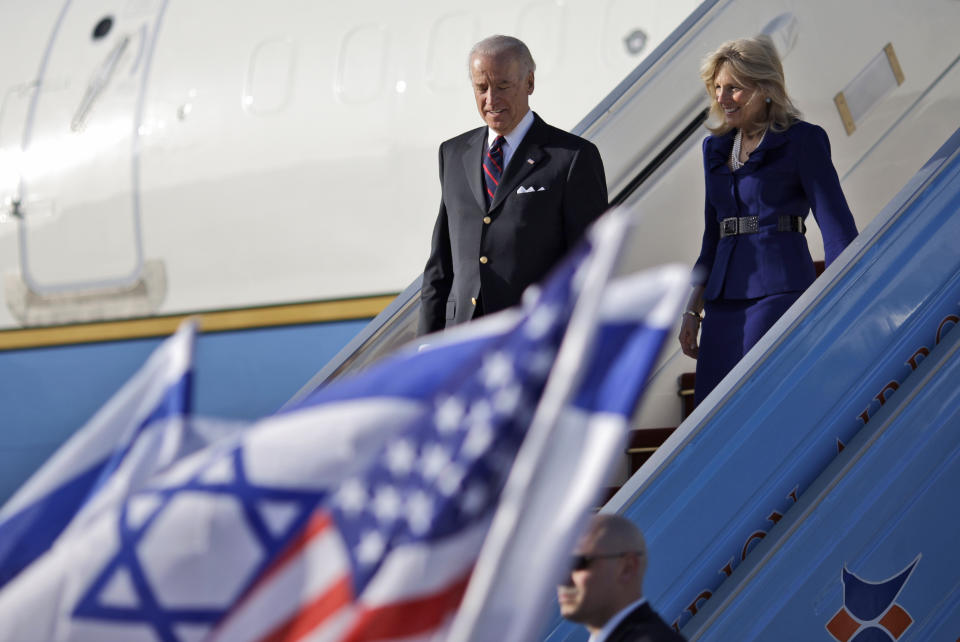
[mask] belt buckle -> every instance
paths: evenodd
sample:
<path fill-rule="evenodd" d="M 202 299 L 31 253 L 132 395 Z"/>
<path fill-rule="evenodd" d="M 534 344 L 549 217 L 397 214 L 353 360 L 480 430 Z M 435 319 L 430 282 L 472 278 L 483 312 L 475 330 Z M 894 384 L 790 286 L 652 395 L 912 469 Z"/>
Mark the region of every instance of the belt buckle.
<path fill-rule="evenodd" d="M 742 217 L 739 221 L 739 233 L 743 234 L 746 233 L 755 233 L 759 231 L 759 217 L 755 216 L 748 217 Z"/>
<path fill-rule="evenodd" d="M 738 220 L 735 216 L 730 218 L 721 219 L 721 237 L 726 236 L 738 234 Z"/>

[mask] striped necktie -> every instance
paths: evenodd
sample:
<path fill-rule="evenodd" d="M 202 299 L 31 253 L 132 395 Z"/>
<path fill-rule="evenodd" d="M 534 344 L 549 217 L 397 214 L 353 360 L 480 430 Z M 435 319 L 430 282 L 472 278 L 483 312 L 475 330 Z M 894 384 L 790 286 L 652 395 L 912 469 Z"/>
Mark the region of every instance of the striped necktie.
<path fill-rule="evenodd" d="M 502 146 L 504 142 L 504 136 L 497 136 L 491 145 L 483 161 L 483 168 L 488 204 L 492 203 L 501 177 L 503 166 L 503 153 Z"/>

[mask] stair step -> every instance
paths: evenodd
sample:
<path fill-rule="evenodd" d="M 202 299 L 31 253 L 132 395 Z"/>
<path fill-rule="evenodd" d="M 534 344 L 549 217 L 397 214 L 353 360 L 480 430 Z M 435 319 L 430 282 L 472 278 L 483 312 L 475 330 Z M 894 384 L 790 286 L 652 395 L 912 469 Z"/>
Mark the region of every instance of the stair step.
<path fill-rule="evenodd" d="M 637 471 L 640 467 L 673 432 L 675 427 L 667 428 L 652 428 L 633 430 L 629 434 L 625 452 L 629 458 L 630 475 Z"/>
<path fill-rule="evenodd" d="M 676 428 L 651 428 L 631 430 L 624 451 L 629 459 L 629 475 L 635 473 L 640 467 L 672 433 Z M 602 491 L 598 499 L 597 510 L 601 507 L 619 490 L 620 486 L 607 486 Z"/>
<path fill-rule="evenodd" d="M 629 475 L 634 474 L 652 455 L 674 431 L 676 427 L 648 428 L 631 430 L 624 451 L 628 457 Z M 678 378 L 678 395 L 681 399 L 682 407 L 682 415 L 684 419 L 693 411 L 693 404 L 695 372 L 682 373 Z M 610 486 L 603 489 L 599 498 L 599 507 L 603 505 L 619 490 L 619 486 Z"/>
<path fill-rule="evenodd" d="M 682 373 L 678 378 L 678 395 L 681 399 L 682 408 L 681 411 L 683 419 L 686 419 L 692 412 L 694 408 L 694 398 L 695 376 L 694 372 Z"/>

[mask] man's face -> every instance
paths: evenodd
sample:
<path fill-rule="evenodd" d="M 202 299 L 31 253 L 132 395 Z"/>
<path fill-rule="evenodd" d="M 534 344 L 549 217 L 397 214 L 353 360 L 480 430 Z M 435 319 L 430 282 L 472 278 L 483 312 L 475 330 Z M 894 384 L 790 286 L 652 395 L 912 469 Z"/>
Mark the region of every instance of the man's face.
<path fill-rule="evenodd" d="M 618 594 L 623 589 L 619 580 L 623 571 L 623 556 L 592 558 L 585 568 L 571 571 L 565 582 L 558 587 L 558 599 L 561 615 L 568 620 L 586 625 L 591 631 L 600 629 L 617 612 Z M 595 556 L 600 555 L 608 555 L 620 551 L 606 551 L 593 533 L 587 533 L 579 542 L 573 555 Z"/>
<path fill-rule="evenodd" d="M 471 60 L 470 69 L 472 83 L 479 113 L 487 125 L 497 134 L 507 134 L 514 129 L 529 109 L 528 98 L 534 87 L 534 76 L 532 71 L 524 75 L 520 64 L 514 59 L 507 55 L 494 56 L 478 55 Z"/>

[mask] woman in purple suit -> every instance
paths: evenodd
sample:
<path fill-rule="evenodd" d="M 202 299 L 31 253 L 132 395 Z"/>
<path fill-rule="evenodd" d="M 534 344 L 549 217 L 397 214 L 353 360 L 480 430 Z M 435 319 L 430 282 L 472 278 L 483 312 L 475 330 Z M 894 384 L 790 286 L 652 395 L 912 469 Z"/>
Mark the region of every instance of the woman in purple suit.
<path fill-rule="evenodd" d="M 805 238 L 804 218 L 811 209 L 823 236 L 826 264 L 830 264 L 858 233 L 831 160 L 829 140 L 823 128 L 803 121 L 786 92 L 782 66 L 772 41 L 766 36 L 727 42 L 705 59 L 700 73 L 713 100 L 711 105 L 712 135 L 703 142 L 706 195 L 705 222 L 701 251 L 694 270 L 694 285 L 685 310 L 679 337 L 683 353 L 697 360 L 695 400 L 699 403 L 816 278 L 813 263 Z"/>

